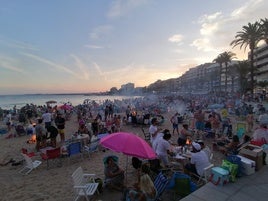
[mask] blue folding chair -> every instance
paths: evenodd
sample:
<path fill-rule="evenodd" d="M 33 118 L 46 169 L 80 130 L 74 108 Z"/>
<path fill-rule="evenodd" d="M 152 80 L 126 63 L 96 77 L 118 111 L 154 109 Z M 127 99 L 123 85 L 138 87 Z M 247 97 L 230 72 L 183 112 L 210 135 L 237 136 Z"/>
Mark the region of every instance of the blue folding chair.
<path fill-rule="evenodd" d="M 155 201 L 159 201 L 160 200 L 160 196 L 161 197 L 169 182 L 169 180 L 161 171 L 156 177 L 154 181 L 154 185 L 157 191 L 157 193 Z"/>
<path fill-rule="evenodd" d="M 70 158 L 73 156 L 77 155 L 81 155 L 79 156 L 83 159 L 82 151 L 81 146 L 81 142 L 74 142 L 76 143 L 72 143 L 68 145 L 68 151 L 69 161 L 70 163 Z"/>

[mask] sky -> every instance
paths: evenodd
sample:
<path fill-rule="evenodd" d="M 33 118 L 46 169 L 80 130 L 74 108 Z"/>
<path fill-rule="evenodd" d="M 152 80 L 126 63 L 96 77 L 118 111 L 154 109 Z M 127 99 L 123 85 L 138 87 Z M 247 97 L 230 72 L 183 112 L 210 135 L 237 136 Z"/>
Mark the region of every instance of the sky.
<path fill-rule="evenodd" d="M 83 93 L 108 91 L 113 87 L 120 88 L 122 84 L 134 83 L 136 87 L 145 87 L 158 80 L 166 80 L 172 78 L 178 78 L 190 68 L 206 63 L 212 62 L 219 54 L 225 51 L 231 51 L 236 54 L 236 58 L 240 60 L 247 59 L 248 50 L 233 48 L 229 45 L 235 38 L 236 33 L 242 30 L 243 26 L 267 17 L 268 1 L 262 0 L 143 0 L 0 0 L 0 95 L 19 94 L 52 93 Z"/>

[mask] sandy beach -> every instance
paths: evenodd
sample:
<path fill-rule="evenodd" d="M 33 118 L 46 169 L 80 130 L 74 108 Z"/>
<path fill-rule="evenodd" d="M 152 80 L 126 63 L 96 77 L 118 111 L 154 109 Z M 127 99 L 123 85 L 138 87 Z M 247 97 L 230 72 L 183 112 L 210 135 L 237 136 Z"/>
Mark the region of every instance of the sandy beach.
<path fill-rule="evenodd" d="M 119 156 L 119 161 L 120 167 L 125 168 L 127 158 L 125 155 L 108 150 L 104 151 L 99 151 L 91 154 L 90 159 L 86 154 L 82 160 L 80 157 L 73 157 L 69 162 L 69 158 L 63 158 L 62 163 L 62 167 L 57 167 L 54 163 L 48 171 L 45 160 L 38 168 L 34 170 L 28 175 L 23 175 L 18 172 L 24 165 L 12 166 L 10 164 L 0 167 L 0 181 L 1 187 L 0 192 L 1 200 L 6 201 L 14 200 L 29 201 L 62 201 L 60 200 L 69 201 L 74 200 L 75 197 L 71 175 L 77 167 L 81 166 L 86 173 L 94 173 L 99 178 L 104 179 L 104 168 L 102 160 L 104 156 L 112 154 Z M 0 160 L 7 160 L 12 158 L 18 161 L 22 159 L 21 154 L 21 148 L 26 148 L 30 151 L 35 151 L 35 144 L 29 144 L 25 142 L 30 138 L 27 135 L 8 139 L 4 139 L 6 135 L 0 135 L 0 145 L 1 149 L 0 156 Z M 107 189 L 104 189 L 103 193 L 95 195 L 93 200 L 116 201 L 120 200 L 122 194 L 120 192 Z M 78 129 L 77 114 L 73 114 L 70 119 L 66 123 L 65 134 L 67 140 Z M 130 186 L 136 182 L 136 171 L 131 164 L 129 159 L 128 170 L 128 181 L 127 186 Z M 135 133 L 143 138 L 141 126 L 123 125 L 121 130 L 123 131 Z M 161 126 L 164 130 L 166 128 L 172 130 L 172 126 L 169 120 L 173 112 L 164 114 L 165 120 Z M 223 155 L 218 152 L 214 153 L 213 163 L 216 165 L 220 165 Z M 177 135 L 173 135 L 171 140 L 175 143 L 177 139 Z M 32 159 L 42 160 L 38 154 Z M 212 149 L 210 140 L 207 143 Z M 58 142 L 60 140 L 58 135 L 57 140 Z"/>

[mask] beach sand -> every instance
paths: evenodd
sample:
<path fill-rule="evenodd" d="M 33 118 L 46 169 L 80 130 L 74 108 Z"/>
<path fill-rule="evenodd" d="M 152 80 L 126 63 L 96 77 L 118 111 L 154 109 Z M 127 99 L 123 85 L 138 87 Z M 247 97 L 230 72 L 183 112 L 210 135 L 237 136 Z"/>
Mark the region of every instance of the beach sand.
<path fill-rule="evenodd" d="M 105 152 L 99 151 L 91 154 L 90 159 L 86 154 L 82 160 L 80 157 L 74 157 L 69 160 L 68 158 L 63 158 L 62 163 L 62 167 L 58 167 L 54 164 L 47 170 L 46 162 L 44 161 L 38 168 L 34 170 L 28 175 L 23 175 L 18 172 L 24 165 L 12 166 L 10 164 L 0 167 L 0 196 L 2 201 L 13 201 L 17 200 L 26 201 L 62 201 L 60 200 L 69 201 L 74 200 L 75 196 L 73 186 L 71 175 L 77 167 L 81 166 L 85 173 L 94 173 L 99 178 L 104 179 L 104 168 L 102 160 L 104 156 L 112 154 L 119 156 L 119 166 L 125 169 L 127 157 L 125 155 L 107 150 Z M 18 161 L 22 159 L 21 154 L 21 148 L 26 148 L 30 151 L 35 151 L 35 144 L 29 144 L 25 142 L 29 139 L 29 136 L 23 136 L 9 139 L 5 139 L 6 134 L 5 135 L 0 136 L 0 161 L 12 158 Z M 120 200 L 122 194 L 120 192 L 111 190 L 105 188 L 103 193 L 94 196 L 93 200 L 112 201 L 116 201 Z M 71 137 L 71 136 L 78 128 L 77 116 L 74 114 L 66 123 L 66 127 L 65 131 L 66 135 L 66 139 Z M 130 186 L 137 181 L 137 173 L 131 164 L 131 157 L 129 157 L 128 164 L 127 186 Z M 138 134 L 142 137 L 141 126 L 123 125 L 121 130 Z M 169 120 L 172 114 L 170 113 L 165 114 L 165 121 L 161 128 L 166 128 L 172 130 L 172 126 Z M 221 163 L 222 155 L 223 154 L 215 152 L 213 162 L 216 165 Z M 33 160 L 42 160 L 40 156 L 38 155 L 33 158 Z M 175 143 L 177 139 L 177 135 L 174 135 L 172 139 Z M 59 135 L 57 139 L 59 142 Z M 167 198 L 163 200 L 169 200 Z"/>

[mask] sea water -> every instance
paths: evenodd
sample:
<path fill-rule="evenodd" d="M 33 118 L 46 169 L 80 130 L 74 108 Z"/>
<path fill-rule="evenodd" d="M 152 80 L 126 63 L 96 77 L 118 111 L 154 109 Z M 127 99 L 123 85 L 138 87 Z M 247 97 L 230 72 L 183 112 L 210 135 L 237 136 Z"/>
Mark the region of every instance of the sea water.
<path fill-rule="evenodd" d="M 109 96 L 105 95 L 105 96 L 98 95 L 98 96 L 94 95 L 72 94 L 28 94 L 26 95 L 0 95 L 0 107 L 3 109 L 12 109 L 15 105 L 17 109 L 19 109 L 27 104 L 42 105 L 46 105 L 47 100 L 48 101 L 56 101 L 57 103 L 53 104 L 61 105 L 65 103 L 70 103 L 74 106 L 81 104 L 83 104 L 84 100 L 89 99 L 90 101 L 94 101 L 98 103 L 103 103 L 103 101 L 108 100 L 114 101 L 115 100 L 132 99 L 140 96 Z"/>

